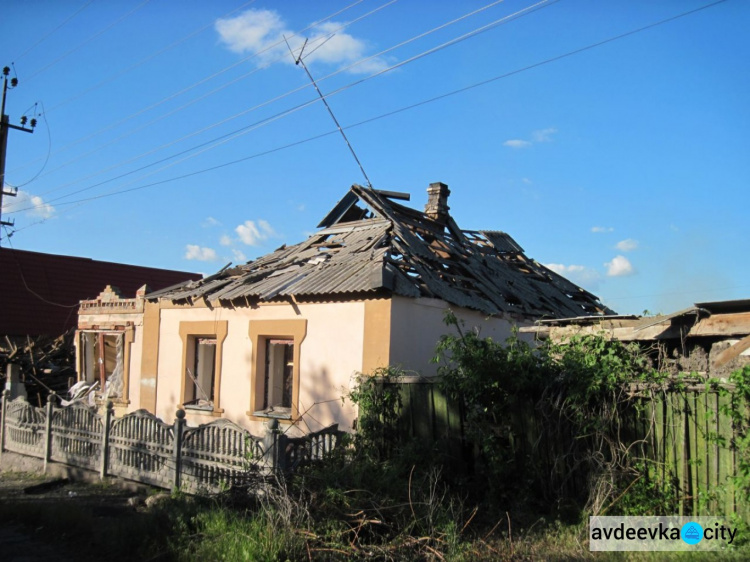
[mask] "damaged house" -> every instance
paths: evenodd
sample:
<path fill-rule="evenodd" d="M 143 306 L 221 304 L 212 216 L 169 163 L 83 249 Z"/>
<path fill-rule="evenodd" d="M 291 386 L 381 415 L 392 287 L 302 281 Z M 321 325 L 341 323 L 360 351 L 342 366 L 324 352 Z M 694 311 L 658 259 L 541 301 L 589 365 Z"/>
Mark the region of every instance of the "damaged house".
<path fill-rule="evenodd" d="M 564 341 L 575 335 L 599 335 L 625 342 L 637 342 L 652 359 L 653 366 L 663 372 L 671 374 L 686 373 L 695 375 L 699 379 L 713 378 L 725 380 L 734 372 L 750 364 L 750 300 L 726 301 L 698 303 L 689 308 L 665 315 L 645 316 L 623 316 L 581 317 L 540 320 L 536 326 L 520 328 L 520 332 L 533 333 L 540 339 L 551 339 L 557 342 Z"/>
<path fill-rule="evenodd" d="M 449 186 L 431 183 L 424 212 L 400 204 L 409 195 L 353 186 L 317 226 L 319 230 L 299 244 L 283 247 L 244 265 L 224 268 L 214 275 L 148 294 L 143 290 L 133 298 L 124 298 L 109 288 L 93 301 L 83 301 L 79 312 L 78 359 L 82 380 L 99 381 L 103 395 L 114 400 L 118 414 L 143 408 L 164 419 L 172 419 L 178 407 L 186 409 L 188 422 L 193 426 L 221 416 L 261 434 L 263 423 L 276 418 L 293 433 L 312 432 L 333 423 L 351 431 L 356 414 L 351 404 L 341 398 L 348 393 L 355 374 L 394 364 L 429 376 L 436 372 L 431 360 L 437 340 L 447 329 L 442 320 L 448 307 L 469 326 L 480 326 L 483 334 L 504 340 L 514 325 L 528 326 L 538 319 L 612 314 L 596 297 L 526 256 L 516 241 L 504 232 L 460 230 L 448 211 Z"/>

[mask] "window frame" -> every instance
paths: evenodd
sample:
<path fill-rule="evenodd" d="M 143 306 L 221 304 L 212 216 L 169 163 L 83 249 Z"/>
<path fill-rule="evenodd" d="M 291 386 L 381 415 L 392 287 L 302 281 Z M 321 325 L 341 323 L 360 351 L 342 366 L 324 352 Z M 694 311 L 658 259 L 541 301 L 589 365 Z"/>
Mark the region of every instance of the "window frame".
<path fill-rule="evenodd" d="M 122 366 L 122 396 L 107 398 L 115 404 L 120 405 L 130 405 L 129 395 L 131 346 L 134 341 L 134 327 L 130 325 L 102 326 L 94 325 L 86 325 L 79 328 L 76 332 L 76 344 L 78 348 L 76 365 L 79 381 L 88 381 L 88 363 L 86 355 L 87 346 L 83 340 L 90 334 L 96 334 L 97 343 L 107 335 L 114 335 L 122 338 L 123 351 Z M 102 373 L 98 367 L 98 358 L 93 357 L 93 382 L 100 382 L 100 388 L 95 394 L 100 394 L 104 393 L 105 386 L 102 381 Z M 105 376 L 104 383 L 107 380 Z"/>
<path fill-rule="evenodd" d="M 253 420 L 267 421 L 271 419 L 294 423 L 298 421 L 300 416 L 299 407 L 300 372 L 301 356 L 301 346 L 306 336 L 307 330 L 307 319 L 289 319 L 287 320 L 255 320 L 249 322 L 249 335 L 252 347 L 251 369 L 250 376 L 250 409 L 246 414 Z M 268 340 L 288 340 L 293 341 L 292 392 L 290 412 L 289 416 L 283 415 L 275 415 L 263 413 L 266 396 L 265 380 L 266 376 L 266 356 L 267 344 Z"/>
<path fill-rule="evenodd" d="M 194 413 L 210 414 L 218 417 L 225 412 L 220 403 L 220 396 L 222 372 L 223 347 L 228 331 L 228 321 L 212 321 L 181 321 L 179 325 L 179 334 L 182 341 L 182 353 L 180 402 L 179 407 L 184 410 Z M 196 384 L 188 374 L 187 367 L 195 364 L 196 342 L 198 338 L 210 338 L 216 340 L 214 363 L 214 369 L 213 402 L 211 410 L 197 408 L 185 405 L 188 386 Z"/>

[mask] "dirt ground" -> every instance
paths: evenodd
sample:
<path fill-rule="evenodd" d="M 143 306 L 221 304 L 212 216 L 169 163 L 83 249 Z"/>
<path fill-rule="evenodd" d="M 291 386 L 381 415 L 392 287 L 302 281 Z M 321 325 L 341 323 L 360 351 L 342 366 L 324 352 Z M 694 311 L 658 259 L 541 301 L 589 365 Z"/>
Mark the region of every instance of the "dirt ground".
<path fill-rule="evenodd" d="M 75 536 L 66 535 L 67 522 L 59 520 L 68 516 L 77 518 L 92 529 L 106 527 L 125 517 L 138 517 L 137 505 L 142 505 L 143 491 L 123 489 L 115 483 L 90 483 L 68 479 L 62 475 L 41 475 L 37 473 L 9 470 L 6 462 L 0 473 L 0 559 L 9 562 L 66 561 L 112 560 L 111 556 L 96 551 L 97 545 L 89 536 L 78 532 Z"/>

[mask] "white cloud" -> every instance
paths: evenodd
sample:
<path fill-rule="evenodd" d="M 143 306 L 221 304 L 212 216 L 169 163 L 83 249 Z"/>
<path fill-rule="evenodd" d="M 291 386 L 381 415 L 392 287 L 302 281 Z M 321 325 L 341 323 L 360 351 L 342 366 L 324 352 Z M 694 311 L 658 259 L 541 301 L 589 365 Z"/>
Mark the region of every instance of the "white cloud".
<path fill-rule="evenodd" d="M 8 196 L 3 197 L 2 213 L 18 212 L 23 210 L 31 216 L 46 219 L 50 218 L 54 215 L 56 211 L 55 207 L 48 203 L 44 202 L 42 197 L 33 195 L 31 193 L 18 189 L 16 197 Z"/>
<path fill-rule="evenodd" d="M 235 262 L 238 263 L 244 263 L 248 261 L 246 255 L 241 251 L 236 249 L 232 249 L 232 254 Z"/>
<path fill-rule="evenodd" d="M 615 228 L 611 227 L 595 226 L 591 228 L 591 232 L 596 233 L 602 233 L 613 232 Z"/>
<path fill-rule="evenodd" d="M 586 268 L 581 265 L 571 265 L 567 266 L 563 264 L 550 263 L 548 264 L 544 264 L 544 266 L 561 275 L 565 275 L 566 273 L 582 271 Z"/>
<path fill-rule="evenodd" d="M 626 257 L 619 255 L 604 264 L 607 269 L 607 276 L 614 277 L 625 276 L 632 275 L 635 271 L 630 261 Z"/>
<path fill-rule="evenodd" d="M 504 146 L 515 149 L 527 148 L 536 143 L 552 142 L 552 135 L 558 132 L 556 128 L 551 127 L 546 129 L 536 130 L 531 133 L 531 140 L 515 139 L 510 139 L 503 142 Z"/>
<path fill-rule="evenodd" d="M 512 148 L 517 149 L 530 147 L 532 143 L 528 141 L 517 139 L 512 139 L 504 142 L 503 145 Z"/>
<path fill-rule="evenodd" d="M 213 217 L 209 216 L 201 223 L 201 226 L 205 228 L 213 227 L 222 225 L 220 224 L 222 223 Z"/>
<path fill-rule="evenodd" d="M 188 244 L 186 247 L 185 259 L 201 261 L 214 261 L 218 258 L 215 250 L 205 247 L 201 247 L 197 245 L 192 245 Z"/>
<path fill-rule="evenodd" d="M 553 139 L 550 137 L 557 132 L 557 128 L 545 128 L 547 129 L 537 130 L 532 132 L 532 138 L 534 142 L 552 142 Z"/>
<path fill-rule="evenodd" d="M 521 181 L 525 184 L 527 185 L 531 185 L 534 183 L 529 178 L 524 177 Z"/>
<path fill-rule="evenodd" d="M 262 68 L 276 62 L 295 64 L 284 40 L 285 35 L 293 51 L 297 54 L 304 42 L 304 37 L 294 35 L 276 10 L 250 9 L 233 18 L 218 19 L 215 24 L 215 28 L 224 44 L 231 50 L 240 54 L 257 53 L 255 59 Z M 344 23 L 329 21 L 312 26 L 306 33 L 308 41 L 303 54 L 306 63 L 322 63 L 339 67 L 344 67 L 366 57 L 367 45 L 365 41 L 340 30 Z M 380 57 L 374 57 L 349 69 L 353 73 L 369 73 L 382 70 L 388 66 L 386 60 Z"/>
<path fill-rule="evenodd" d="M 639 242 L 633 239 L 626 239 L 621 241 L 616 244 L 616 248 L 624 252 L 628 252 L 633 251 L 638 248 Z"/>
<path fill-rule="evenodd" d="M 267 221 L 261 219 L 256 222 L 251 220 L 246 221 L 242 224 L 236 227 L 235 231 L 238 235 L 241 241 L 247 245 L 252 246 L 256 246 L 268 238 L 276 235 L 276 233 Z"/>
<path fill-rule="evenodd" d="M 222 246 L 230 246 L 234 243 L 231 237 L 227 235 L 222 235 L 219 242 Z"/>
<path fill-rule="evenodd" d="M 567 278 L 577 284 L 592 290 L 598 288 L 601 278 L 600 273 L 594 269 L 579 265 L 574 264 L 568 265 L 553 263 L 544 264 L 544 266 L 558 274 Z"/>

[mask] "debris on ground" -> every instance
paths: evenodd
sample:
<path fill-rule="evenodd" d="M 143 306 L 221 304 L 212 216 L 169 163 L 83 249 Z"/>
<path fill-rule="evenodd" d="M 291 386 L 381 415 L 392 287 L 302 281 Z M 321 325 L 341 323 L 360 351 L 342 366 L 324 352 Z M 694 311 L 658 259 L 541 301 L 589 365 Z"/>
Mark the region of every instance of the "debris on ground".
<path fill-rule="evenodd" d="M 57 337 L 41 336 L 35 338 L 27 337 L 23 340 L 12 339 L 7 336 L 0 338 L 0 384 L 4 387 L 9 365 L 14 364 L 20 368 L 20 379 L 24 383 L 29 403 L 42 407 L 51 391 L 64 396 L 77 379 L 74 340 L 75 330 L 72 329 Z"/>

